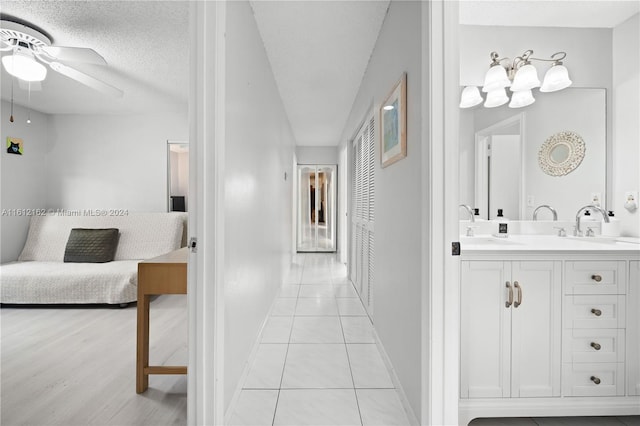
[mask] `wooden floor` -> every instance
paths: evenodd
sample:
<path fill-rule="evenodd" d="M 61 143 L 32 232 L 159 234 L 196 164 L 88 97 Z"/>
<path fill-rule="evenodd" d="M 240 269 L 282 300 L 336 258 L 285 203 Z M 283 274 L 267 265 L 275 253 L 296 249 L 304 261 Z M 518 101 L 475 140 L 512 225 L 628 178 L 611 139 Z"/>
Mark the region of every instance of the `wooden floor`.
<path fill-rule="evenodd" d="M 187 383 L 186 376 L 150 376 L 148 390 L 140 395 L 136 395 L 135 382 L 136 340 L 136 304 L 126 308 L 94 307 L 29 307 L 3 306 L 0 312 L 0 401 L 0 422 L 3 426 L 24 425 L 155 425 L 186 425 L 186 401 Z M 158 296 L 151 303 L 150 362 L 156 365 L 187 365 L 187 325 L 186 296 Z"/>

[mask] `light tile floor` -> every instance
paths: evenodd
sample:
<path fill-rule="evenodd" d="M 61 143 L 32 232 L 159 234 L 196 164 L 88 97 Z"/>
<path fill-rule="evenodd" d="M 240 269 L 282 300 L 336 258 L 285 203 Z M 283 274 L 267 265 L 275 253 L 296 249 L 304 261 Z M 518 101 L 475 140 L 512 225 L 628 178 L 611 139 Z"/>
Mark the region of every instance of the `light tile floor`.
<path fill-rule="evenodd" d="M 282 287 L 263 331 L 255 359 L 246 379 L 230 420 L 230 425 L 324 425 L 363 425 L 409 425 L 408 418 L 375 343 L 372 324 L 346 275 L 346 268 L 335 261 L 335 256 L 328 254 L 305 254 L 299 256 L 300 261 Z M 521 418 L 477 419 L 471 422 L 469 426 L 525 426 L 640 426 L 640 416 L 613 417 Z"/>
<path fill-rule="evenodd" d="M 409 421 L 374 339 L 373 327 L 351 283 L 346 277 L 346 268 L 335 261 L 335 255 L 323 254 L 305 254 L 299 256 L 300 263 L 282 287 L 263 331 L 255 359 L 246 379 L 230 421 L 230 425 L 408 425 Z"/>

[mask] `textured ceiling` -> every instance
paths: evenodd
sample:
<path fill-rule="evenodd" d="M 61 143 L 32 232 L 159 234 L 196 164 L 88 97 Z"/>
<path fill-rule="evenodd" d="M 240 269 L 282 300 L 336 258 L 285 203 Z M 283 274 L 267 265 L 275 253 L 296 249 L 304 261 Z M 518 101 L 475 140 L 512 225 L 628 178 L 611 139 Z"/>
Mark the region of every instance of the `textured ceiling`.
<path fill-rule="evenodd" d="M 556 27 L 612 28 L 619 24 L 640 11 L 640 2 L 636 0 L 612 0 L 606 1 L 586 0 L 571 0 L 567 1 L 557 0 L 462 0 L 459 5 L 460 24 L 469 25 L 529 26 Z"/>
<path fill-rule="evenodd" d="M 130 113 L 184 110 L 187 106 L 189 61 L 188 54 L 188 3 L 175 1 L 12 1 L 0 0 L 0 11 L 3 19 L 15 18 L 34 25 L 49 35 L 54 45 L 92 48 L 106 59 L 108 66 L 68 63 L 66 64 L 123 90 L 125 95 L 119 99 L 97 92 L 51 70 L 42 85 L 42 91 L 32 92 L 30 106 L 34 109 L 47 113 Z M 2 99 L 10 99 L 12 80 L 3 68 L 0 75 Z M 27 105 L 28 91 L 19 89 L 17 84 L 14 88 L 14 99 L 17 104 Z"/>
<path fill-rule="evenodd" d="M 388 1 L 253 1 L 251 3 L 260 33 L 287 113 L 298 145 L 305 146 L 336 146 L 339 142 L 339 138 L 350 112 L 389 5 Z"/>

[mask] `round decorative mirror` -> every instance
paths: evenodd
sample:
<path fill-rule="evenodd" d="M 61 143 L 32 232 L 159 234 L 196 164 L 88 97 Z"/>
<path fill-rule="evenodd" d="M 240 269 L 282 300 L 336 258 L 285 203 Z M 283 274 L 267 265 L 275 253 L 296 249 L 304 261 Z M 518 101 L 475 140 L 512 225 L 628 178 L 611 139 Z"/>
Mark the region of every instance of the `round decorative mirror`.
<path fill-rule="evenodd" d="M 547 174 L 553 176 L 562 176 L 566 175 L 578 167 L 583 160 L 586 150 L 584 141 L 581 136 L 574 132 L 568 131 L 563 131 L 555 134 L 548 138 L 542 145 L 538 154 L 538 160 L 540 168 Z"/>

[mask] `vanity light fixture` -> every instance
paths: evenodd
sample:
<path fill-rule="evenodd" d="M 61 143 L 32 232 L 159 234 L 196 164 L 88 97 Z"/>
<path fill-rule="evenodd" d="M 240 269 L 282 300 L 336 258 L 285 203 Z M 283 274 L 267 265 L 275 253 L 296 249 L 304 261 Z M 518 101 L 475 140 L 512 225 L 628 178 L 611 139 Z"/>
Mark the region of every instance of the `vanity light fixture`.
<path fill-rule="evenodd" d="M 531 90 L 539 87 L 540 92 L 554 92 L 570 86 L 572 82 L 569 78 L 567 69 L 562 61 L 566 56 L 566 52 L 558 52 L 551 55 L 550 59 L 536 58 L 532 57 L 533 51 L 528 49 L 522 55 L 515 58 L 511 62 L 510 58 L 500 58 L 498 52 L 491 52 L 491 62 L 490 67 L 485 76 L 482 92 L 487 93 L 484 106 L 490 108 L 501 106 L 509 102 L 509 108 L 518 108 L 528 106 L 536 101 Z M 480 104 L 483 100 L 477 87 L 473 86 L 464 87 L 461 97 L 460 108 L 469 108 Z M 554 62 L 545 75 L 542 84 L 538 78 L 537 71 L 530 61 Z M 506 88 L 512 92 L 510 103 Z"/>

